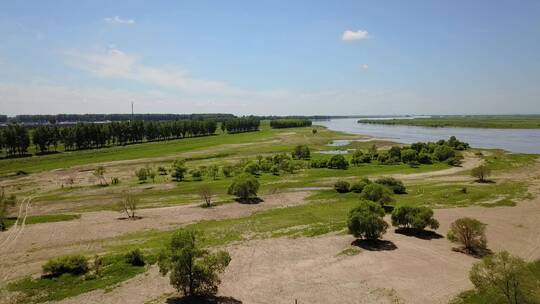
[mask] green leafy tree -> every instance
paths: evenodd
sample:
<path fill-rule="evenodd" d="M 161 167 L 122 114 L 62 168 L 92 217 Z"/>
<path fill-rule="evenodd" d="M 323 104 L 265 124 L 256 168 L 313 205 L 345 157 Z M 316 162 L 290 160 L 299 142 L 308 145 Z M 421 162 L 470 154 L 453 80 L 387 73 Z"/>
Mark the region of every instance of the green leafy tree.
<path fill-rule="evenodd" d="M 397 207 L 393 210 L 391 215 L 392 225 L 397 227 L 404 228 L 411 228 L 417 230 L 423 230 L 427 227 L 434 229 L 438 229 L 440 223 L 435 219 L 433 217 L 434 214 L 432 209 L 424 206 L 416 207 L 403 205 Z"/>
<path fill-rule="evenodd" d="M 387 203 L 393 202 L 392 196 L 392 191 L 387 187 L 383 185 L 375 183 L 370 184 L 366 185 L 361 193 L 361 197 L 366 200 L 377 202 L 383 205 Z"/>
<path fill-rule="evenodd" d="M 179 182 L 180 181 L 184 180 L 187 169 L 185 165 L 185 161 L 181 160 L 176 160 L 173 164 L 172 169 L 171 176 L 174 180 Z"/>
<path fill-rule="evenodd" d="M 441 145 L 436 147 L 433 153 L 433 155 L 436 159 L 440 161 L 444 161 L 455 156 L 456 155 L 454 149 L 448 146 L 445 145 Z"/>
<path fill-rule="evenodd" d="M 381 238 L 388 228 L 388 224 L 383 219 L 385 213 L 382 207 L 378 204 L 373 202 L 362 200 L 359 206 L 352 209 L 349 213 L 347 222 L 349 233 L 354 235 L 356 237 L 368 240 L 375 240 Z"/>
<path fill-rule="evenodd" d="M 409 163 L 415 161 L 417 161 L 417 154 L 416 150 L 412 149 L 408 148 L 410 149 L 405 149 L 401 150 L 401 159 L 403 163 Z"/>
<path fill-rule="evenodd" d="M 491 174 L 491 169 L 488 167 L 484 165 L 481 165 L 481 166 L 474 168 L 471 171 L 471 176 L 477 178 L 477 181 L 480 182 L 484 183 L 488 181 L 488 178 Z"/>
<path fill-rule="evenodd" d="M 304 145 L 299 145 L 295 147 L 292 153 L 292 158 L 295 159 L 303 159 L 307 160 L 310 159 L 310 150 L 308 146 Z"/>
<path fill-rule="evenodd" d="M 392 190 L 395 194 L 406 194 L 406 188 L 403 183 L 403 182 L 394 178 L 390 177 L 383 177 L 376 180 L 375 183 L 380 184 L 386 186 Z"/>
<path fill-rule="evenodd" d="M 365 154 L 360 150 L 358 150 L 353 153 L 353 154 L 350 161 L 352 165 L 357 166 L 364 163 L 370 163 L 371 161 L 371 157 L 369 154 Z"/>
<path fill-rule="evenodd" d="M 529 265 L 522 259 L 516 256 L 512 256 L 508 252 L 504 251 L 490 256 L 484 257 L 481 262 L 474 264 L 468 276 L 476 289 L 483 297 L 489 299 L 489 303 L 502 303 L 511 304 L 534 303 L 540 303 L 540 286 L 537 278 L 534 277 Z"/>
<path fill-rule="evenodd" d="M 230 165 L 223 165 L 221 169 L 224 176 L 227 177 L 231 177 L 234 171 L 234 167 Z"/>
<path fill-rule="evenodd" d="M 347 169 L 349 165 L 349 164 L 343 155 L 333 155 L 327 163 L 327 167 L 331 169 Z"/>
<path fill-rule="evenodd" d="M 233 182 L 228 189 L 228 194 L 234 195 L 243 200 L 258 196 L 256 195 L 260 185 L 257 179 L 253 175 L 249 174 L 242 174 L 237 176 Z"/>
<path fill-rule="evenodd" d="M 472 218 L 465 217 L 456 220 L 451 224 L 449 232 L 447 234 L 448 239 L 453 242 L 460 243 L 465 251 L 472 254 L 482 254 L 486 251 L 487 247 L 487 241 L 485 231 L 486 224 Z"/>
<path fill-rule="evenodd" d="M 199 234 L 190 230 L 180 229 L 173 234 L 171 240 L 158 256 L 158 265 L 162 275 L 169 275 L 171 285 L 186 296 L 203 295 L 213 295 L 217 293 L 218 287 L 221 282 L 219 276 L 229 264 L 231 259 L 229 254 L 225 251 L 221 251 L 213 253 L 201 247 Z"/>
<path fill-rule="evenodd" d="M 212 180 L 216 180 L 217 176 L 219 172 L 219 167 L 216 165 L 210 165 L 208 168 L 208 175 Z"/>
<path fill-rule="evenodd" d="M 367 185 L 372 183 L 368 178 L 364 178 L 357 182 L 353 183 L 350 188 L 351 191 L 357 193 L 362 193 L 362 192 Z"/>

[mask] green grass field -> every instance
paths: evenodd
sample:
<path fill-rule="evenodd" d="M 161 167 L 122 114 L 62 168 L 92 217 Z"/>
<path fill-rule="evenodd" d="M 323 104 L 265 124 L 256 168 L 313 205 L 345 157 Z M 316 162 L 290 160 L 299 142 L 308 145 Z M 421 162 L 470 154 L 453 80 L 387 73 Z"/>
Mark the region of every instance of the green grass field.
<path fill-rule="evenodd" d="M 536 129 L 540 128 L 540 115 L 535 115 L 527 116 L 451 116 L 426 118 L 404 119 L 372 120 L 359 120 L 359 122 L 366 123 L 393 125 L 403 125 L 429 127 L 458 127 L 481 128 L 521 129 Z"/>

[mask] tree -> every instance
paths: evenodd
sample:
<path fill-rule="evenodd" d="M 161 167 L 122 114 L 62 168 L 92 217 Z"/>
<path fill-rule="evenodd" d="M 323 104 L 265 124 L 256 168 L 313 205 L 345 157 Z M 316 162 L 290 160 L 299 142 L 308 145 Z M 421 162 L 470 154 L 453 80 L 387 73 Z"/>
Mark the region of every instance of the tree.
<path fill-rule="evenodd" d="M 136 218 L 135 214 L 139 201 L 136 197 L 130 194 L 125 194 L 121 201 L 118 202 L 118 208 L 120 212 L 126 213 L 128 219 L 135 220 Z"/>
<path fill-rule="evenodd" d="M 375 183 L 380 184 L 386 186 L 392 190 L 395 194 L 406 194 L 406 188 L 403 183 L 403 182 L 394 178 L 390 177 L 383 177 L 376 180 Z"/>
<path fill-rule="evenodd" d="M 101 166 L 99 166 L 93 171 L 93 175 L 99 180 L 100 185 L 107 185 L 107 182 L 104 176 L 105 170 L 106 172 L 105 167 Z"/>
<path fill-rule="evenodd" d="M 237 176 L 233 182 L 228 189 L 228 194 L 236 196 L 242 200 L 245 200 L 256 196 L 259 188 L 259 183 L 255 177 L 249 174 L 242 174 Z"/>
<path fill-rule="evenodd" d="M 224 176 L 227 177 L 231 177 L 233 173 L 234 169 L 233 166 L 229 165 L 223 165 L 221 169 Z"/>
<path fill-rule="evenodd" d="M 404 228 L 410 228 L 416 230 L 423 230 L 427 227 L 430 227 L 432 229 L 437 229 L 439 226 L 439 222 L 435 219 L 433 217 L 434 214 L 432 209 L 427 207 L 416 207 L 403 205 L 397 207 L 393 210 L 391 215 L 392 225 L 397 227 Z"/>
<path fill-rule="evenodd" d="M 314 136 L 317 132 L 317 129 L 312 129 L 312 133 Z"/>
<path fill-rule="evenodd" d="M 351 158 L 351 164 L 355 166 L 358 166 L 363 163 L 367 163 L 371 162 L 371 156 L 368 154 L 364 154 L 362 151 L 358 150 L 354 152 Z"/>
<path fill-rule="evenodd" d="M 334 189 L 339 193 L 345 193 L 350 192 L 350 185 L 347 181 L 339 180 L 341 181 L 337 181 L 334 185 Z"/>
<path fill-rule="evenodd" d="M 211 189 L 208 185 L 204 185 L 199 188 L 199 195 L 201 199 L 205 205 L 205 207 L 209 207 L 211 206 L 213 194 Z"/>
<path fill-rule="evenodd" d="M 7 194 L 2 186 L 0 189 L 0 231 L 3 231 L 7 229 L 7 225 L 6 221 L 7 219 L 7 215 L 9 207 L 13 207 L 16 203 L 16 197 L 13 195 L 7 195 Z"/>
<path fill-rule="evenodd" d="M 485 229 L 486 225 L 478 220 L 471 218 L 466 217 L 455 220 L 451 225 L 448 234 L 447 232 L 447 237 L 450 241 L 459 243 L 463 245 L 463 249 L 468 253 L 473 254 L 482 254 L 486 251 L 487 247 L 487 241 L 485 233 Z"/>
<path fill-rule="evenodd" d="M 488 167 L 484 165 L 481 165 L 481 166 L 474 168 L 471 171 L 471 176 L 477 178 L 477 181 L 483 183 L 487 182 L 488 180 L 488 178 L 491 174 L 491 169 Z"/>
<path fill-rule="evenodd" d="M 363 190 L 367 185 L 373 183 L 367 178 L 363 178 L 358 182 L 356 182 L 351 185 L 350 190 L 353 192 L 357 193 L 361 193 Z"/>
<path fill-rule="evenodd" d="M 349 165 L 347 161 L 343 155 L 333 155 L 330 159 L 327 164 L 327 167 L 331 169 L 347 169 Z"/>
<path fill-rule="evenodd" d="M 436 147 L 433 153 L 433 155 L 436 159 L 440 161 L 444 161 L 450 158 L 455 157 L 455 153 L 454 149 L 446 145 L 440 145 Z"/>
<path fill-rule="evenodd" d="M 410 149 L 405 149 L 401 150 L 401 161 L 404 163 L 409 163 L 415 161 L 417 161 L 417 154 L 416 150 L 411 149 L 409 148 Z"/>
<path fill-rule="evenodd" d="M 142 183 L 146 182 L 146 181 L 148 177 L 148 170 L 145 168 L 140 168 L 135 171 L 135 174 L 140 182 Z"/>
<path fill-rule="evenodd" d="M 187 171 L 187 169 L 185 166 L 185 161 L 183 160 L 175 160 L 172 167 L 171 178 L 172 176 L 175 181 L 182 181 L 184 178 Z"/>
<path fill-rule="evenodd" d="M 510 255 L 507 251 L 503 251 L 490 256 L 484 257 L 481 262 L 474 264 L 469 274 L 469 278 L 479 293 L 486 295 L 491 299 L 490 303 L 505 303 L 509 304 L 536 303 L 540 303 L 540 288 L 536 279 L 525 261 L 518 257 Z"/>
<path fill-rule="evenodd" d="M 248 173 L 252 175 L 257 175 L 259 170 L 259 166 L 257 163 L 250 161 L 252 162 L 248 162 L 244 167 L 244 172 Z"/>
<path fill-rule="evenodd" d="M 217 176 L 219 172 L 219 167 L 216 165 L 210 165 L 208 168 L 208 175 L 212 180 L 216 180 Z"/>
<path fill-rule="evenodd" d="M 191 175 L 193 180 L 196 181 L 200 181 L 202 180 L 203 172 L 202 173 L 201 169 L 195 168 L 197 169 L 192 169 L 190 172 Z"/>
<path fill-rule="evenodd" d="M 302 159 L 309 160 L 310 158 L 310 150 L 308 146 L 304 145 L 299 145 L 295 147 L 292 153 L 292 158 L 295 159 Z"/>
<path fill-rule="evenodd" d="M 359 206 L 352 209 L 349 213 L 347 222 L 349 233 L 355 235 L 353 236 L 369 240 L 375 240 L 381 238 L 388 228 L 388 224 L 383 219 L 385 213 L 383 209 L 380 205 L 373 202 L 362 200 Z"/>
<path fill-rule="evenodd" d="M 371 183 L 366 185 L 361 193 L 361 197 L 366 200 L 380 203 L 382 205 L 393 201 L 392 196 L 392 191 L 387 187 L 383 185 L 375 183 Z"/>
<path fill-rule="evenodd" d="M 173 234 L 171 240 L 161 252 L 158 257 L 158 266 L 162 275 L 166 275 L 170 273 L 169 277 L 171 285 L 186 296 L 205 295 L 213 295 L 217 293 L 218 286 L 221 282 L 219 276 L 229 264 L 231 259 L 229 254 L 225 251 L 221 251 L 214 253 L 200 247 L 199 236 L 196 232 L 190 230 L 180 229 Z"/>

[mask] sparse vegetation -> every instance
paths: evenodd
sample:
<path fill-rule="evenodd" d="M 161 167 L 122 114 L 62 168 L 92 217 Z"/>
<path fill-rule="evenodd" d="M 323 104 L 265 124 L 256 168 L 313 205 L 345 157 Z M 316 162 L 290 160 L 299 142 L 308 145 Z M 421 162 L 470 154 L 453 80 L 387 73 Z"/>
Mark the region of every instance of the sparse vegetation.
<path fill-rule="evenodd" d="M 483 183 L 488 182 L 488 178 L 491 174 L 491 169 L 488 167 L 484 165 L 481 165 L 471 170 L 471 176 L 475 177 L 479 183 L 480 182 Z"/>
<path fill-rule="evenodd" d="M 139 200 L 133 195 L 128 193 L 124 195 L 121 201 L 119 201 L 118 206 L 118 210 L 123 213 L 125 213 L 128 219 L 133 220 L 137 219 L 136 215 L 136 211 L 139 203 Z"/>
<path fill-rule="evenodd" d="M 447 237 L 451 241 L 461 244 L 464 247 L 458 248 L 458 249 L 474 255 L 484 255 L 487 249 L 487 241 L 485 233 L 485 224 L 475 219 L 466 217 L 458 219 L 451 224 Z"/>
<path fill-rule="evenodd" d="M 243 174 L 236 177 L 232 184 L 228 187 L 228 194 L 236 196 L 241 200 L 245 200 L 256 197 L 258 189 L 259 189 L 260 185 L 256 178 L 249 174 Z"/>

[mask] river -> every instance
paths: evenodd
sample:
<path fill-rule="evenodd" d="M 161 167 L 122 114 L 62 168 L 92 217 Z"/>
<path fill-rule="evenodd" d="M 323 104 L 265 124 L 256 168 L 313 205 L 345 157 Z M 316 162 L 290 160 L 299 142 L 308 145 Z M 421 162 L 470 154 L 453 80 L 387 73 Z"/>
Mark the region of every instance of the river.
<path fill-rule="evenodd" d="M 517 153 L 531 153 L 540 154 L 540 129 L 498 129 L 476 128 L 443 127 L 439 128 L 396 125 L 384 125 L 357 123 L 358 119 L 355 118 L 351 119 L 341 119 L 319 120 L 313 122 L 314 124 L 324 126 L 332 130 L 345 132 L 355 134 L 366 135 L 378 138 L 383 138 L 402 143 L 408 144 L 416 142 L 436 141 L 442 139 L 448 139 L 451 135 L 456 136 L 459 140 L 467 142 L 473 147 L 482 148 L 495 148 Z"/>

